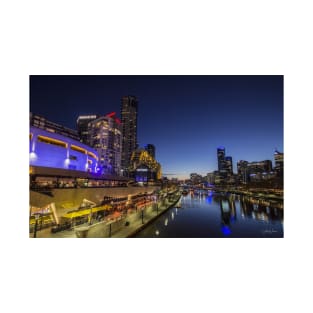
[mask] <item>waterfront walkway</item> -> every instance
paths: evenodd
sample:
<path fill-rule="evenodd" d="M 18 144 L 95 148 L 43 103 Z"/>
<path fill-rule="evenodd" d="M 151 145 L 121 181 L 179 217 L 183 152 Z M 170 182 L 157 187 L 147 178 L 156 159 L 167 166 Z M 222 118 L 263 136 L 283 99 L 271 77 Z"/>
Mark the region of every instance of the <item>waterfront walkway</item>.
<path fill-rule="evenodd" d="M 128 214 L 111 221 L 106 220 L 92 225 L 81 225 L 72 229 L 55 233 L 51 233 L 51 229 L 49 228 L 37 231 L 37 238 L 75 238 L 79 237 L 88 238 L 105 238 L 109 237 L 116 238 L 124 238 L 133 236 L 142 229 L 178 202 L 180 198 L 180 193 L 178 192 L 169 199 L 167 198 L 148 206 L 144 209 L 130 212 Z"/>

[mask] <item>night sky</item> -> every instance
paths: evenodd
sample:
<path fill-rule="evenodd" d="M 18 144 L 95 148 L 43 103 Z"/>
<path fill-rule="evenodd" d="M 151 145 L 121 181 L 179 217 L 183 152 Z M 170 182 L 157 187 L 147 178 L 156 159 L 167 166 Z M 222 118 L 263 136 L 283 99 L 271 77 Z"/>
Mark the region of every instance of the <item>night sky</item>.
<path fill-rule="evenodd" d="M 233 157 L 234 172 L 237 160 L 257 161 L 271 159 L 274 167 L 273 155 L 275 148 L 283 153 L 283 76 L 30 76 L 30 111 L 71 128 L 76 128 L 76 119 L 81 114 L 97 114 L 104 115 L 115 110 L 120 117 L 120 104 L 122 95 L 134 95 L 139 99 L 138 118 L 138 141 L 141 148 L 148 143 L 156 145 L 156 158 L 162 165 L 163 174 L 176 174 L 167 177 L 188 177 L 190 173 L 195 172 L 203 175 L 217 169 L 216 147 L 225 146 L 226 154 Z"/>

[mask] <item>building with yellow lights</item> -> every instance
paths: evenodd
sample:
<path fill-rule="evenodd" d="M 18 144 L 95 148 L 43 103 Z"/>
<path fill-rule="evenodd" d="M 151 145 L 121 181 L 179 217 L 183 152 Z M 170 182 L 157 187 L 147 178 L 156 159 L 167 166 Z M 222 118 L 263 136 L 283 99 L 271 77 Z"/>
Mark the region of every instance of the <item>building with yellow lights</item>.
<path fill-rule="evenodd" d="M 161 179 L 161 165 L 144 149 L 138 149 L 133 152 L 131 159 L 131 164 L 130 171 L 136 182 L 146 182 L 153 181 Z"/>
<path fill-rule="evenodd" d="M 93 148 L 97 150 L 99 157 L 99 163 L 102 169 L 102 174 L 106 174 L 121 175 L 121 165 L 122 143 L 122 128 L 120 120 L 116 117 L 116 113 L 113 112 L 101 117 L 100 117 L 88 123 L 88 129 L 89 137 L 88 142 Z"/>

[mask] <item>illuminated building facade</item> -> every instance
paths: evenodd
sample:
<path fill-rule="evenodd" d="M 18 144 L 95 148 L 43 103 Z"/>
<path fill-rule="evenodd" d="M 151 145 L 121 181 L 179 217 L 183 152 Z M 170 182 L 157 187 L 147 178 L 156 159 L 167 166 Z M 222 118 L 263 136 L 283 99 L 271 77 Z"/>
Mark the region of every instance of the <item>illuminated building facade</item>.
<path fill-rule="evenodd" d="M 204 178 L 200 175 L 196 173 L 191 173 L 190 175 L 190 179 L 193 185 L 194 183 L 194 185 L 202 183 L 203 179 Z"/>
<path fill-rule="evenodd" d="M 85 144 L 90 145 L 89 138 L 89 130 L 88 126 L 89 122 L 90 122 L 98 118 L 98 116 L 96 115 L 81 115 L 83 116 L 79 116 L 77 120 L 77 129 L 80 140 L 82 142 Z"/>
<path fill-rule="evenodd" d="M 248 161 L 242 160 L 241 160 L 237 162 L 237 170 L 239 178 L 239 181 L 245 184 L 248 182 Z"/>
<path fill-rule="evenodd" d="M 30 166 L 36 166 L 72 170 L 94 173 L 99 172 L 98 163 L 98 154 L 95 150 L 79 141 L 55 132 L 48 131 L 38 127 L 30 126 L 30 151 L 29 149 L 30 157 Z"/>
<path fill-rule="evenodd" d="M 124 176 L 129 176 L 129 169 L 131 164 L 131 160 L 133 152 L 137 149 L 137 119 L 138 101 L 136 97 L 132 96 L 123 96 L 121 102 L 121 110 L 122 132 L 122 151 L 121 164 Z"/>
<path fill-rule="evenodd" d="M 283 176 L 284 164 L 284 153 L 277 151 L 277 148 L 274 153 L 275 166 L 275 170 L 277 174 L 278 177 L 282 177 Z"/>
<path fill-rule="evenodd" d="M 223 178 L 231 177 L 233 174 L 233 170 L 232 157 L 228 156 L 225 156 L 225 147 L 220 146 L 220 147 L 217 148 L 218 169 L 220 176 Z"/>
<path fill-rule="evenodd" d="M 228 156 L 226 156 L 225 159 L 225 168 L 228 175 L 233 175 L 233 168 L 232 157 Z"/>
<path fill-rule="evenodd" d="M 218 171 L 221 172 L 223 172 L 225 168 L 225 148 L 223 147 L 218 147 L 217 150 L 218 167 Z"/>
<path fill-rule="evenodd" d="M 89 137 L 88 141 L 93 148 L 97 150 L 99 157 L 99 163 L 101 166 L 103 174 L 108 174 L 121 175 L 121 163 L 122 141 L 122 128 L 120 120 L 116 116 L 116 112 L 111 113 L 106 115 L 107 116 L 100 117 L 90 122 L 88 128 Z"/>
<path fill-rule="evenodd" d="M 42 116 L 36 115 L 30 112 L 30 126 L 33 126 L 37 128 L 42 129 L 48 132 L 58 134 L 78 141 L 80 140 L 78 132 L 69 128 L 65 127 L 61 125 L 48 120 Z"/>
<path fill-rule="evenodd" d="M 207 182 L 210 184 L 214 184 L 215 182 L 215 175 L 212 171 L 212 173 L 207 173 Z"/>
<path fill-rule="evenodd" d="M 249 162 L 248 165 L 248 170 L 250 175 L 253 174 L 259 173 L 268 172 L 272 171 L 272 161 L 270 160 L 263 160 L 265 161 Z"/>
<path fill-rule="evenodd" d="M 136 182 L 146 182 L 153 181 L 161 179 L 161 166 L 146 150 L 142 149 L 137 149 L 132 153 L 130 172 L 134 178 Z"/>
<path fill-rule="evenodd" d="M 272 164 L 271 160 L 269 160 L 250 162 L 242 160 L 241 160 L 237 162 L 237 169 L 240 182 L 244 183 L 245 184 L 251 181 L 257 181 L 269 179 L 274 177 L 276 175 L 275 174 L 272 170 Z"/>

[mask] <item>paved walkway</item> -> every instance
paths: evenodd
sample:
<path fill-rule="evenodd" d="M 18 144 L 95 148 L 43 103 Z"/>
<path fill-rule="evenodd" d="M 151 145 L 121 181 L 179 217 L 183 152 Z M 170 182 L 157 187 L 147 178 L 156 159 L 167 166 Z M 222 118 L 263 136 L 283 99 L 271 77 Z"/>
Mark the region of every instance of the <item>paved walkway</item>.
<path fill-rule="evenodd" d="M 143 213 L 143 219 L 144 225 L 142 222 L 142 215 L 141 210 L 131 212 L 122 218 L 115 222 L 111 222 L 105 221 L 94 224 L 90 226 L 88 224 L 80 225 L 71 230 L 67 230 L 55 233 L 51 233 L 51 229 L 49 228 L 37 231 L 37 238 L 77 238 L 76 230 L 87 228 L 87 238 L 104 238 L 108 237 L 117 238 L 123 238 L 130 237 L 136 233 L 175 204 L 177 203 L 180 197 L 175 197 L 175 200 L 171 202 L 165 201 L 162 205 L 158 204 L 158 209 L 153 205 L 146 207 Z M 128 222 L 128 226 L 126 226 L 126 222 Z M 30 233 L 30 237 L 34 236 Z M 110 232 L 110 227 L 111 229 L 111 235 Z"/>
<path fill-rule="evenodd" d="M 130 221 L 128 226 L 124 226 L 119 230 L 115 233 L 111 234 L 113 238 L 123 238 L 130 237 L 139 231 L 152 221 L 162 214 L 164 212 L 168 210 L 172 205 L 178 201 L 178 199 L 168 204 L 159 207 L 157 211 L 156 208 L 149 207 L 144 213 L 143 218 L 143 222 L 145 223 L 142 223 L 142 218 L 140 214 L 135 214 L 131 215 L 126 218 L 126 221 Z"/>

